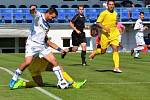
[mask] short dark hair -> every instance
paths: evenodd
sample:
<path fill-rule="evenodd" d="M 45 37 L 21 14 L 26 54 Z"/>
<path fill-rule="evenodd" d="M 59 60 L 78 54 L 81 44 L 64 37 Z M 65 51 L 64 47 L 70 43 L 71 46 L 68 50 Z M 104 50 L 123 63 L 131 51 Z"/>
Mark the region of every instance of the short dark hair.
<path fill-rule="evenodd" d="M 54 8 L 50 7 L 52 8 L 50 8 L 45 12 L 48 13 L 49 11 L 50 14 L 55 13 L 57 17 L 58 15 L 58 11 Z"/>
<path fill-rule="evenodd" d="M 78 5 L 78 10 L 79 8 L 79 7 L 83 7 L 84 9 L 84 5 Z"/>
<path fill-rule="evenodd" d="M 139 15 L 143 14 L 144 16 L 144 12 L 140 12 Z"/>
<path fill-rule="evenodd" d="M 115 3 L 115 1 L 113 0 L 107 0 L 107 5 L 110 1 Z"/>

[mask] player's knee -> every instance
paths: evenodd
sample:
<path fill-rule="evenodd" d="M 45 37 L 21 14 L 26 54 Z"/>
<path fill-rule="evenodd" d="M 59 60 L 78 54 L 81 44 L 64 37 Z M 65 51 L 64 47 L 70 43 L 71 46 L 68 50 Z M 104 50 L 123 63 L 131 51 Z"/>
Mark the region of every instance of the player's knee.
<path fill-rule="evenodd" d="M 52 59 L 54 60 L 51 60 L 52 65 L 57 66 L 58 64 L 57 60 L 56 59 Z"/>

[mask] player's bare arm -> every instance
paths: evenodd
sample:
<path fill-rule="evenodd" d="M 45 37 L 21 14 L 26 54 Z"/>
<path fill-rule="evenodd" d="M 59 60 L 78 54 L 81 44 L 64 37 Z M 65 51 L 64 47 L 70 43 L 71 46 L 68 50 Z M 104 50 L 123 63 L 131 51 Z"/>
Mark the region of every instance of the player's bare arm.
<path fill-rule="evenodd" d="M 62 49 L 54 43 L 49 40 L 47 40 L 47 42 L 48 46 L 52 47 L 52 48 L 57 50 L 63 53 L 65 51 Z"/>
<path fill-rule="evenodd" d="M 98 25 L 107 32 L 109 33 L 110 32 L 110 28 L 104 26 L 99 22 L 97 22 Z"/>
<path fill-rule="evenodd" d="M 74 28 L 74 23 L 70 21 L 70 27 L 74 30 L 79 34 L 81 33 L 78 29 L 77 30 L 75 26 Z"/>

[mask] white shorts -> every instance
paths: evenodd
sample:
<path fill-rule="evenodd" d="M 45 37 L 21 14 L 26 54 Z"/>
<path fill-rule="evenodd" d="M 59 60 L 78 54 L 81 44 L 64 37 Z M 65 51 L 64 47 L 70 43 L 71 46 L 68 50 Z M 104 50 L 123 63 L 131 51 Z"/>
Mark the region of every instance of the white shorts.
<path fill-rule="evenodd" d="M 51 48 L 47 46 L 44 44 L 43 45 L 32 41 L 28 41 L 26 44 L 25 57 L 29 56 L 33 56 L 37 55 L 41 58 L 47 55 L 51 52 Z"/>
<path fill-rule="evenodd" d="M 145 45 L 144 37 L 143 33 L 137 33 L 135 37 L 136 38 L 136 42 L 137 46 L 140 45 Z"/>

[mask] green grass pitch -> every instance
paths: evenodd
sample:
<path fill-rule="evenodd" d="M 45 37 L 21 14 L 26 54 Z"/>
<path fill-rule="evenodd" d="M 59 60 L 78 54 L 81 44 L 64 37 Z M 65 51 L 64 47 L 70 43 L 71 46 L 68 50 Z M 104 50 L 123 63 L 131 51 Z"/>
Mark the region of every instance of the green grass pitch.
<path fill-rule="evenodd" d="M 64 67 L 65 71 L 69 73 L 73 78 L 76 81 L 81 81 L 85 79 L 87 79 L 87 83 L 80 89 L 75 89 L 71 88 L 62 90 L 57 88 L 56 87 L 57 80 L 56 79 L 55 75 L 51 72 L 44 72 L 42 73 L 44 81 L 44 82 L 48 84 L 46 87 L 42 87 L 42 88 L 55 95 L 64 100 L 150 100 L 150 94 L 149 96 L 150 90 L 150 57 L 148 53 L 145 57 L 145 55 L 141 55 L 144 57 L 141 59 L 137 59 L 137 60 L 132 57 L 131 57 L 129 53 L 120 53 L 120 61 L 121 69 L 124 73 L 116 73 L 112 72 L 113 66 L 112 55 L 111 53 L 103 55 L 96 56 L 94 60 L 93 61 L 87 60 L 87 62 L 88 66 L 81 66 L 80 54 L 78 53 L 72 54 L 70 53 L 63 59 L 60 58 L 60 54 L 56 54 L 56 56 L 58 60 Z M 40 92 L 34 88 L 23 88 L 14 90 L 10 90 L 8 87 L 9 80 L 10 80 L 12 76 L 6 72 L 0 69 L 0 100 L 54 100 L 54 99 Z M 24 54 L 0 54 L 0 67 L 3 67 L 8 69 L 14 72 L 18 65 L 22 62 L 24 58 Z M 21 77 L 26 78 L 24 79 L 32 80 L 31 76 L 27 68 L 23 73 Z"/>

